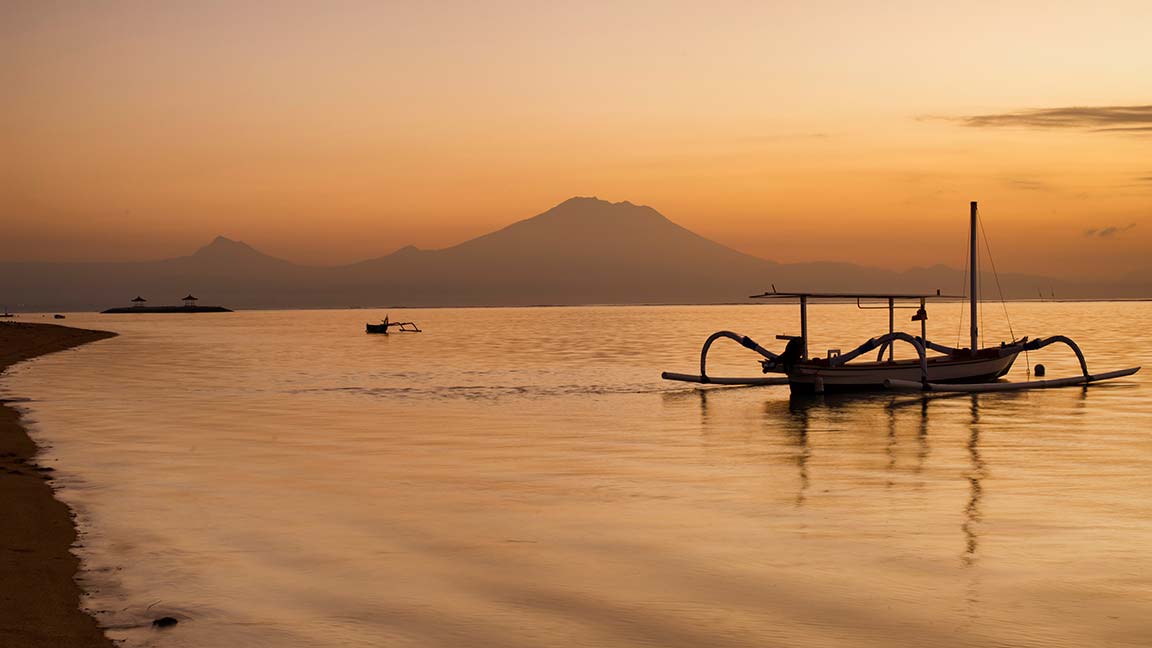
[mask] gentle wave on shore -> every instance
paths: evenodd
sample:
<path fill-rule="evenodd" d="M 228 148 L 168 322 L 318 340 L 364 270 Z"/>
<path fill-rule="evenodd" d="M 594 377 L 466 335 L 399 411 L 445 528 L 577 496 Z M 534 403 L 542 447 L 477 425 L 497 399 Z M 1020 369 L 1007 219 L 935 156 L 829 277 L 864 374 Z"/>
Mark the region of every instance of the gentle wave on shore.
<path fill-rule="evenodd" d="M 55 498 L 50 484 L 53 474 L 52 467 L 39 464 L 39 449 L 28 436 L 14 407 L 29 401 L 26 397 L 0 398 L 0 646 L 19 646 L 23 648 L 102 648 L 113 645 L 102 633 L 93 618 L 80 609 L 81 592 L 75 581 L 80 562 L 71 551 L 77 535 L 69 509 Z M 111 337 L 111 333 L 45 324 L 0 319 L 0 379 L 10 365 Z"/>

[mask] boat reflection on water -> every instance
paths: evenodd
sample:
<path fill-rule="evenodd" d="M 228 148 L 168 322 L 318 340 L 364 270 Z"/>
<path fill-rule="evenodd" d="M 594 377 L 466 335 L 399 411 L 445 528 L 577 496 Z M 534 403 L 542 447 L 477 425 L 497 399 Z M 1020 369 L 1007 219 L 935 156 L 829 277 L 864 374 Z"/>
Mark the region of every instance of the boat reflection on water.
<path fill-rule="evenodd" d="M 980 423 L 980 400 L 978 395 L 971 395 L 971 422 L 969 428 L 969 438 L 966 446 L 971 462 L 971 469 L 967 478 L 970 486 L 970 496 L 964 510 L 964 521 L 961 528 L 964 534 L 966 547 L 963 559 L 964 564 L 970 566 L 975 564 L 979 545 L 978 528 L 982 518 L 981 503 L 983 496 L 982 482 L 986 475 L 986 467 L 979 450 L 981 428 Z"/>
<path fill-rule="evenodd" d="M 981 601 L 980 592 L 980 571 L 976 569 L 980 539 L 979 531 L 982 518 L 983 482 L 987 473 L 985 463 L 980 453 L 981 422 L 980 417 L 980 397 L 974 393 L 970 398 L 970 410 L 971 416 L 968 441 L 966 445 L 970 462 L 970 471 L 967 478 L 969 483 L 969 497 L 963 511 L 963 522 L 961 526 L 964 535 L 965 547 L 960 562 L 969 573 L 966 598 L 967 614 L 970 621 L 978 621 Z"/>
<path fill-rule="evenodd" d="M 759 461 L 775 487 L 772 496 L 789 492 L 788 499 L 796 510 L 817 502 L 824 512 L 832 500 L 845 509 L 842 524 L 850 524 L 853 517 L 883 516 L 886 522 L 919 511 L 952 518 L 952 546 L 958 553 L 961 565 L 969 569 L 978 563 L 984 517 L 983 503 L 989 468 L 981 452 L 982 433 L 981 398 L 1010 399 L 1015 395 L 954 394 L 929 397 L 912 397 L 887 395 L 796 395 L 765 399 L 763 387 L 717 387 L 665 393 L 665 401 L 671 404 L 691 398 L 698 402 L 700 434 L 712 453 L 732 460 Z M 759 401 L 756 415 L 740 408 L 752 399 Z M 921 532 L 916 521 L 905 519 L 910 534 Z M 790 468 L 789 487 L 784 488 L 782 466 Z M 943 497 L 958 503 L 951 506 L 936 503 Z"/>
<path fill-rule="evenodd" d="M 788 429 L 788 435 L 793 441 L 797 449 L 795 461 L 798 470 L 799 484 L 795 500 L 796 506 L 802 506 L 805 502 L 807 491 L 810 485 L 810 479 L 808 471 L 808 463 L 812 452 L 809 443 L 808 433 L 810 410 L 810 403 L 804 401 L 810 399 L 789 398 L 789 406 L 790 420 L 796 424 Z"/>

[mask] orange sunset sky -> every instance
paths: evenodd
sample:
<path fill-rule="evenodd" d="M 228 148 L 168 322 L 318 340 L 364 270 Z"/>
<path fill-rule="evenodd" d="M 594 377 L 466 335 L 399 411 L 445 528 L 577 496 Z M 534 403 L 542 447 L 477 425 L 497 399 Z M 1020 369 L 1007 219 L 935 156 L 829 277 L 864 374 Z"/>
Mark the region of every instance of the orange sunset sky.
<path fill-rule="evenodd" d="M 1102 277 L 1152 272 L 1152 2 L 440 2 L 98 1 L 8 0 L 0 4 L 1 254 L 9 260 L 136 260 L 183 255 L 221 233 L 293 261 L 331 265 L 380 256 L 406 244 L 442 248 L 538 213 L 575 194 L 650 205 L 679 224 L 740 250 L 777 261 L 840 260 L 892 268 L 934 264 L 963 265 L 968 200 L 979 200 L 999 270 Z"/>

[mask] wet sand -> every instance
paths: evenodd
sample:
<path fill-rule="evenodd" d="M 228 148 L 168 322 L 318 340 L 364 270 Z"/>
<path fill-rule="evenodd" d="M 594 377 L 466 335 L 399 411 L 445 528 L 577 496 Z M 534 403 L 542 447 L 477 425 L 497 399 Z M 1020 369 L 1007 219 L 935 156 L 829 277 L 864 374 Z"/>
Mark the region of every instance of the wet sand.
<path fill-rule="evenodd" d="M 77 648 L 113 646 L 92 617 L 80 610 L 81 590 L 75 582 L 79 561 L 69 550 L 77 538 L 71 511 L 55 497 L 50 485 L 51 471 L 34 463 L 38 448 L 21 425 L 18 412 L 0 401 L 0 645 L 31 648 L 67 646 Z M 0 322 L 0 376 L 7 367 L 17 362 L 114 336 L 111 332 L 78 329 L 48 324 Z"/>

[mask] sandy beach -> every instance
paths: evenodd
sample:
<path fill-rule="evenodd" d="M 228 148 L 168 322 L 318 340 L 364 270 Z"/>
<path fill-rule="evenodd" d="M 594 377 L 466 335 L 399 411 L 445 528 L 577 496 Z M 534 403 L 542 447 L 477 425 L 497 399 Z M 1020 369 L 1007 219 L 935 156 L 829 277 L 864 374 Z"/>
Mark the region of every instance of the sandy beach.
<path fill-rule="evenodd" d="M 79 609 L 81 590 L 74 581 L 80 562 L 69 550 L 77 538 L 70 509 L 55 498 L 49 482 L 51 471 L 34 463 L 38 449 L 21 425 L 18 412 L 0 401 L 0 574 L 0 644 L 7 646 L 38 647 L 103 647 L 112 646 L 92 617 Z M 47 324 L 0 322 L 0 375 L 13 363 L 114 336 L 110 332 L 79 329 Z"/>

